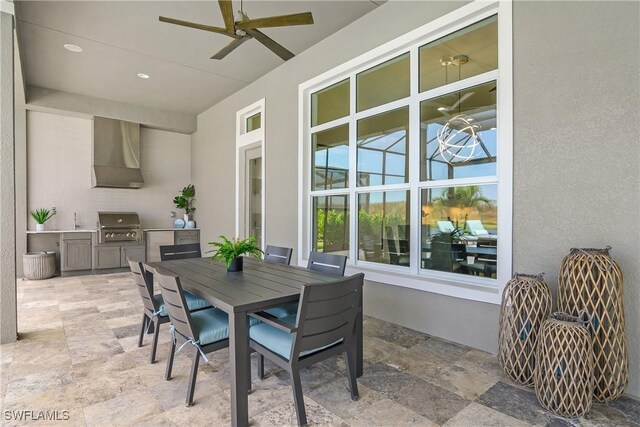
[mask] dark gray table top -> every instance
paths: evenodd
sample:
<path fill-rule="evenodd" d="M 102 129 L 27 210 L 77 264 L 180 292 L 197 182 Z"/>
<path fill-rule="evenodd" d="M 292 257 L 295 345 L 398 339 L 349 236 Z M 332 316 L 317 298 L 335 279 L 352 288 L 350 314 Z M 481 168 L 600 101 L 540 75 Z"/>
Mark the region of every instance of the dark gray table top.
<path fill-rule="evenodd" d="M 309 270 L 305 268 L 277 264 L 261 263 L 254 259 L 244 257 L 244 271 L 232 273 L 227 272 L 224 265 L 217 263 L 211 263 L 210 258 L 202 258 L 155 262 L 148 264 L 160 271 L 168 272 L 178 276 L 184 289 L 207 300 L 217 307 L 229 313 L 243 311 L 257 311 L 265 308 L 298 300 L 302 285 L 308 283 L 327 282 L 337 280 L 337 277 Z"/>

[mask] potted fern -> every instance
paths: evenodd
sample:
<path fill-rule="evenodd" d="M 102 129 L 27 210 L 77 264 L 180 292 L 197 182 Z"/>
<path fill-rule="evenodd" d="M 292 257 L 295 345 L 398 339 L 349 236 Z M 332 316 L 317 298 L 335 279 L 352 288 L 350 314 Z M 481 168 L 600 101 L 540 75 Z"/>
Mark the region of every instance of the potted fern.
<path fill-rule="evenodd" d="M 224 236 L 220 236 L 222 242 L 208 242 L 214 248 L 206 253 L 214 252 L 211 258 L 212 262 L 219 261 L 225 263 L 228 272 L 238 272 L 243 270 L 243 255 L 252 256 L 258 260 L 262 260 L 263 251 L 257 245 L 256 239 L 252 237 L 245 239 L 230 239 Z"/>
<path fill-rule="evenodd" d="M 36 221 L 36 231 L 45 231 L 45 222 L 55 215 L 55 212 L 45 208 L 39 208 L 41 209 L 30 210 L 30 214 L 32 218 Z"/>
<path fill-rule="evenodd" d="M 195 189 L 194 185 L 190 184 L 183 188 L 180 194 L 176 196 L 173 201 L 175 205 L 178 209 L 184 209 L 185 211 L 184 221 L 187 223 L 193 220 L 193 212 L 197 209 L 194 207 L 195 197 Z"/>

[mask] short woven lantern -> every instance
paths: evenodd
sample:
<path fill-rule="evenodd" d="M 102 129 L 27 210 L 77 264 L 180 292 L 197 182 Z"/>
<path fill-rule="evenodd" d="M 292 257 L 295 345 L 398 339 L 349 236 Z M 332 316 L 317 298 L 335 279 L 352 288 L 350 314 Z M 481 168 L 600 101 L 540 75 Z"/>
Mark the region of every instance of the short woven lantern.
<path fill-rule="evenodd" d="M 628 383 L 628 358 L 625 335 L 625 321 L 623 303 L 623 282 L 621 270 L 610 255 L 610 247 L 603 249 L 571 249 L 570 254 L 563 259 L 560 270 L 558 288 L 558 309 L 575 315 L 583 309 L 593 317 L 590 326 L 594 350 L 595 376 L 594 397 L 596 401 L 604 403 L 612 401 L 622 395 Z"/>
<path fill-rule="evenodd" d="M 576 317 L 563 313 L 553 313 L 551 317 L 543 322 L 538 340 L 536 354 L 535 390 L 538 400 L 543 407 L 561 416 L 575 417 L 584 414 L 591 409 L 593 398 L 593 349 L 590 334 L 586 325 L 591 321 L 589 316 Z"/>
<path fill-rule="evenodd" d="M 535 351 L 539 328 L 541 324 L 548 316 L 551 310 L 552 299 L 550 289 L 543 279 L 543 274 L 535 275 L 520 274 L 516 273 L 511 280 L 507 283 L 503 292 L 499 328 L 499 360 L 503 371 L 518 383 L 533 387 L 535 363 Z"/>

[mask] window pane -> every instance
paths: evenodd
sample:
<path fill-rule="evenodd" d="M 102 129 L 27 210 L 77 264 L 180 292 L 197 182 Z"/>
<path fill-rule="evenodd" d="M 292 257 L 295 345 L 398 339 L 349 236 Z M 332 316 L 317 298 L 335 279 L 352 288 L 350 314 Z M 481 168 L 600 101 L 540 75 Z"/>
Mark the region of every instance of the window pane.
<path fill-rule="evenodd" d="M 311 126 L 316 126 L 348 115 L 350 105 L 349 98 L 350 94 L 349 87 L 349 79 L 347 79 L 312 94 L 311 99 L 311 109 L 312 115 Z"/>
<path fill-rule="evenodd" d="M 314 171 L 312 175 L 312 190 L 318 190 L 344 188 L 348 187 L 349 158 L 348 135 L 349 131 L 348 124 L 347 124 L 316 133 L 312 135 L 312 146 L 314 158 Z"/>
<path fill-rule="evenodd" d="M 496 83 L 495 81 L 421 102 L 421 181 L 488 176 L 496 175 L 497 144 L 496 133 Z"/>
<path fill-rule="evenodd" d="M 410 258 L 410 231 L 409 208 L 410 198 L 408 190 L 397 191 L 362 193 L 358 194 L 358 234 L 359 244 L 358 259 L 372 262 L 405 266 L 409 266 Z"/>
<path fill-rule="evenodd" d="M 410 92 L 410 71 L 409 52 L 398 57 L 358 74 L 357 77 L 357 111 L 361 111 L 409 96 Z"/>
<path fill-rule="evenodd" d="M 421 268 L 426 269 L 444 271 L 468 275 L 475 275 L 495 278 L 497 274 L 497 185 L 470 186 L 423 189 L 421 193 L 422 222 L 421 227 Z"/>
<path fill-rule="evenodd" d="M 246 119 L 246 132 L 250 132 L 254 130 L 259 129 L 261 126 L 261 113 L 254 114 L 256 115 L 251 116 Z"/>
<path fill-rule="evenodd" d="M 358 186 L 364 186 L 403 183 L 408 182 L 408 171 L 409 165 L 407 151 L 409 134 L 408 130 L 409 124 L 409 110 L 407 106 L 396 110 L 359 120 L 357 128 L 358 135 L 357 146 L 357 164 Z"/>
<path fill-rule="evenodd" d="M 349 256 L 349 195 L 334 195 L 330 196 L 313 197 L 313 251 L 339 254 Z"/>
<path fill-rule="evenodd" d="M 420 83 L 420 92 L 425 91 L 489 71 L 496 69 L 498 65 L 498 37 L 497 16 L 493 16 L 421 47 L 419 51 Z"/>

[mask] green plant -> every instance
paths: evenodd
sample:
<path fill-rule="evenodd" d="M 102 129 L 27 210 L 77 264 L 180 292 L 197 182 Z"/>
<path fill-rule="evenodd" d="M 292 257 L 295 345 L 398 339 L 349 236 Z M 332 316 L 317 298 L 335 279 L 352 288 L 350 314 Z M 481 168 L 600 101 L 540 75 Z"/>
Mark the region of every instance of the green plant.
<path fill-rule="evenodd" d="M 244 254 L 251 256 L 261 261 L 263 252 L 257 245 L 256 239 L 252 237 L 243 240 L 235 239 L 229 239 L 224 236 L 220 236 L 223 242 L 209 242 L 208 244 L 214 248 L 206 253 L 214 252 L 211 258 L 212 262 L 216 261 L 224 261 L 227 268 L 230 266 L 232 260 Z"/>
<path fill-rule="evenodd" d="M 33 219 L 39 224 L 43 224 L 53 216 L 55 215 L 55 212 L 50 211 L 50 210 L 45 208 L 41 208 L 41 209 L 30 210 L 30 214 Z"/>
<path fill-rule="evenodd" d="M 184 187 L 179 195 L 175 197 L 173 201 L 176 207 L 180 209 L 184 209 L 187 215 L 195 211 L 196 209 L 193 205 L 195 201 L 195 189 L 193 185 L 189 184 L 188 186 Z"/>

